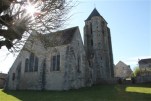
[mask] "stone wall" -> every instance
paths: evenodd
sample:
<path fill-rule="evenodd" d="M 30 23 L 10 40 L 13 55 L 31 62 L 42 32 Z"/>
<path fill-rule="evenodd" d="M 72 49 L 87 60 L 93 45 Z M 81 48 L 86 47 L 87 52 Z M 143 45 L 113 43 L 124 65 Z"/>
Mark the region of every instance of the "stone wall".
<path fill-rule="evenodd" d="M 18 89 L 41 90 L 61 90 L 76 89 L 87 86 L 88 85 L 92 85 L 91 74 L 91 69 L 89 68 L 84 49 L 81 36 L 80 35 L 79 29 L 77 29 L 72 39 L 71 43 L 65 45 L 49 47 L 44 47 L 44 43 L 43 45 L 42 42 L 38 40 L 34 40 L 34 37 L 32 37 L 28 38 L 34 42 L 32 44 L 31 41 L 27 42 L 23 49 L 20 53 L 19 55 L 12 66 L 9 72 L 9 75 L 7 88 L 15 90 Z M 25 66 L 26 62 L 25 61 L 30 58 L 31 53 L 35 53 L 34 54 L 38 59 L 39 60 L 38 65 L 38 71 L 25 71 Z M 52 69 L 52 57 L 59 55 L 60 57 L 60 69 L 56 71 Z M 18 64 L 20 64 L 19 67 L 21 69 L 18 69 Z M 13 77 L 14 73 L 15 75 L 13 79 Z"/>
<path fill-rule="evenodd" d="M 134 79 L 136 79 L 136 83 L 151 83 L 151 76 L 139 76 Z"/>
<path fill-rule="evenodd" d="M 0 88 L 3 88 L 5 85 L 7 77 L 7 74 L 1 73 L 0 74 Z"/>
<path fill-rule="evenodd" d="M 114 73 L 113 72 L 113 62 L 111 41 L 110 34 L 109 30 L 107 28 L 107 24 L 105 20 L 101 17 L 99 16 L 95 16 L 90 19 L 92 20 L 85 21 L 84 34 L 84 45 L 86 52 L 87 57 L 89 64 L 89 65 L 92 69 L 92 77 L 93 83 L 98 84 L 96 83 L 103 82 L 101 81 L 113 77 Z"/>
<path fill-rule="evenodd" d="M 72 73 L 68 76 L 71 76 L 69 81 L 71 84 L 71 88 L 80 88 L 86 86 L 93 84 L 92 83 L 90 79 L 91 79 L 90 74 L 91 71 L 87 61 L 85 52 L 81 36 L 80 37 L 79 28 L 75 33 L 72 41 L 68 48 L 69 48 L 69 52 L 66 52 L 69 54 L 67 55 L 69 58 L 67 60 L 70 69 L 72 66 L 72 71 L 71 68 L 69 73 Z"/>
<path fill-rule="evenodd" d="M 129 65 L 127 65 L 121 61 L 120 61 L 115 65 L 114 69 L 114 73 L 115 75 L 113 76 L 123 78 L 127 78 L 132 76 L 132 71 Z"/>

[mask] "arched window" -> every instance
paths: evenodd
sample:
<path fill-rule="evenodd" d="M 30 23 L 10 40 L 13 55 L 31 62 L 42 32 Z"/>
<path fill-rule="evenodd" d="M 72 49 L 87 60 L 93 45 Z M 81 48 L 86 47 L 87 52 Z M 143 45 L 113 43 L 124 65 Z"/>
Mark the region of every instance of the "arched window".
<path fill-rule="evenodd" d="M 81 59 L 79 55 L 77 61 L 78 63 L 77 68 L 77 72 L 80 72 L 80 67 Z"/>
<path fill-rule="evenodd" d="M 50 70 L 52 69 L 54 71 L 59 71 L 60 69 L 60 55 L 56 55 L 52 57 L 51 62 L 52 65 L 50 66 L 52 66 Z"/>
<path fill-rule="evenodd" d="M 53 65 L 52 69 L 53 67 L 53 71 L 55 71 L 56 65 L 56 56 L 53 56 L 52 65 L 53 63 L 52 67 Z"/>
<path fill-rule="evenodd" d="M 29 68 L 29 72 L 33 72 L 34 63 L 35 59 L 34 58 L 34 54 L 32 52 L 30 55 Z"/>
<path fill-rule="evenodd" d="M 56 71 L 59 71 L 60 69 L 60 55 L 57 55 L 57 64 Z"/>
<path fill-rule="evenodd" d="M 29 68 L 29 60 L 30 59 L 26 58 L 25 63 L 25 72 L 28 72 Z"/>
<path fill-rule="evenodd" d="M 90 27 L 91 35 L 93 32 L 92 27 L 92 23 L 90 23 Z"/>
<path fill-rule="evenodd" d="M 33 72 L 36 71 L 34 72 L 38 71 L 38 64 L 39 60 L 37 56 L 36 56 L 32 53 L 31 53 L 29 58 L 30 59 L 26 58 L 25 63 L 25 72 Z"/>
<path fill-rule="evenodd" d="M 91 46 L 93 46 L 93 40 L 91 38 Z"/>
<path fill-rule="evenodd" d="M 34 71 L 38 71 L 38 64 L 39 60 L 38 57 L 35 57 L 35 60 Z"/>
<path fill-rule="evenodd" d="M 13 73 L 12 77 L 12 81 L 16 80 L 15 79 L 15 73 Z"/>
<path fill-rule="evenodd" d="M 17 74 L 16 78 L 19 80 L 20 79 L 21 71 L 21 63 L 20 61 L 17 67 Z"/>

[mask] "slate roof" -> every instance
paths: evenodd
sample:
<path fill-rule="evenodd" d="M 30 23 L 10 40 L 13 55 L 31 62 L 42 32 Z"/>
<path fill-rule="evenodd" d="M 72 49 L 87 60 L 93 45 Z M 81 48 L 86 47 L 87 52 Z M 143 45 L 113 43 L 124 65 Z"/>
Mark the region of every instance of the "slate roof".
<path fill-rule="evenodd" d="M 121 65 L 120 66 L 122 65 L 123 66 L 128 66 L 128 65 L 121 61 L 119 61 L 115 66 L 119 67 L 117 66 Z"/>
<path fill-rule="evenodd" d="M 96 9 L 95 7 L 94 9 L 87 19 L 86 18 L 86 22 L 87 20 L 91 20 L 92 17 L 97 16 L 101 16 L 97 10 Z"/>
<path fill-rule="evenodd" d="M 99 16 L 107 23 L 105 20 L 100 14 L 97 10 L 95 7 L 89 16 L 85 21 L 91 20 L 91 18 L 95 16 Z"/>
<path fill-rule="evenodd" d="M 146 64 L 151 63 L 151 58 L 146 58 L 148 59 L 143 59 L 139 60 L 139 64 Z"/>
<path fill-rule="evenodd" d="M 0 73 L 0 79 L 6 79 L 7 75 L 8 74 Z"/>
<path fill-rule="evenodd" d="M 101 16 L 97 10 L 96 9 L 95 7 L 89 16 L 86 20 L 87 22 L 87 20 L 91 20 L 92 17 L 97 16 Z"/>
<path fill-rule="evenodd" d="M 63 30 L 59 31 L 48 34 L 45 34 L 45 36 L 47 40 L 45 42 L 45 46 L 48 47 L 52 47 L 64 45 L 69 44 L 71 42 L 75 32 L 78 28 L 77 26 L 75 27 L 70 28 Z"/>

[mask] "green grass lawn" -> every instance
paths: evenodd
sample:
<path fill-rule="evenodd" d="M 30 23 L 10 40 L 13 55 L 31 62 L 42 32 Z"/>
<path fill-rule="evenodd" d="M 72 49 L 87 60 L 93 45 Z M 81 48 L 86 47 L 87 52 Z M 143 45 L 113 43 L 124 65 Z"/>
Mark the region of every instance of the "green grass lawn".
<path fill-rule="evenodd" d="M 0 101 L 151 101 L 151 84 L 139 84 L 135 85 L 99 85 L 87 88 L 82 88 L 78 90 L 60 91 L 3 91 L 1 88 L 0 93 Z"/>

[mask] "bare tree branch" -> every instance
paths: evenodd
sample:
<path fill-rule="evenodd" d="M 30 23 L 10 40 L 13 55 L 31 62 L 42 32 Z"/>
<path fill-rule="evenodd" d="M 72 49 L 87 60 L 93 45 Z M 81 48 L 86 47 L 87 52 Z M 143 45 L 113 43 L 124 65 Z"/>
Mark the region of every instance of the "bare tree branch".
<path fill-rule="evenodd" d="M 21 47 L 22 46 L 23 46 L 27 39 L 30 33 L 31 34 L 33 30 L 34 31 L 38 33 L 43 34 L 50 33 L 62 27 L 68 18 L 67 15 L 70 10 L 74 5 L 73 0 L 1 0 L 0 3 L 0 49 L 2 46 L 6 46 L 11 52 L 16 52 L 20 51 Z M 30 9 L 30 10 L 28 9 L 29 7 Z"/>

